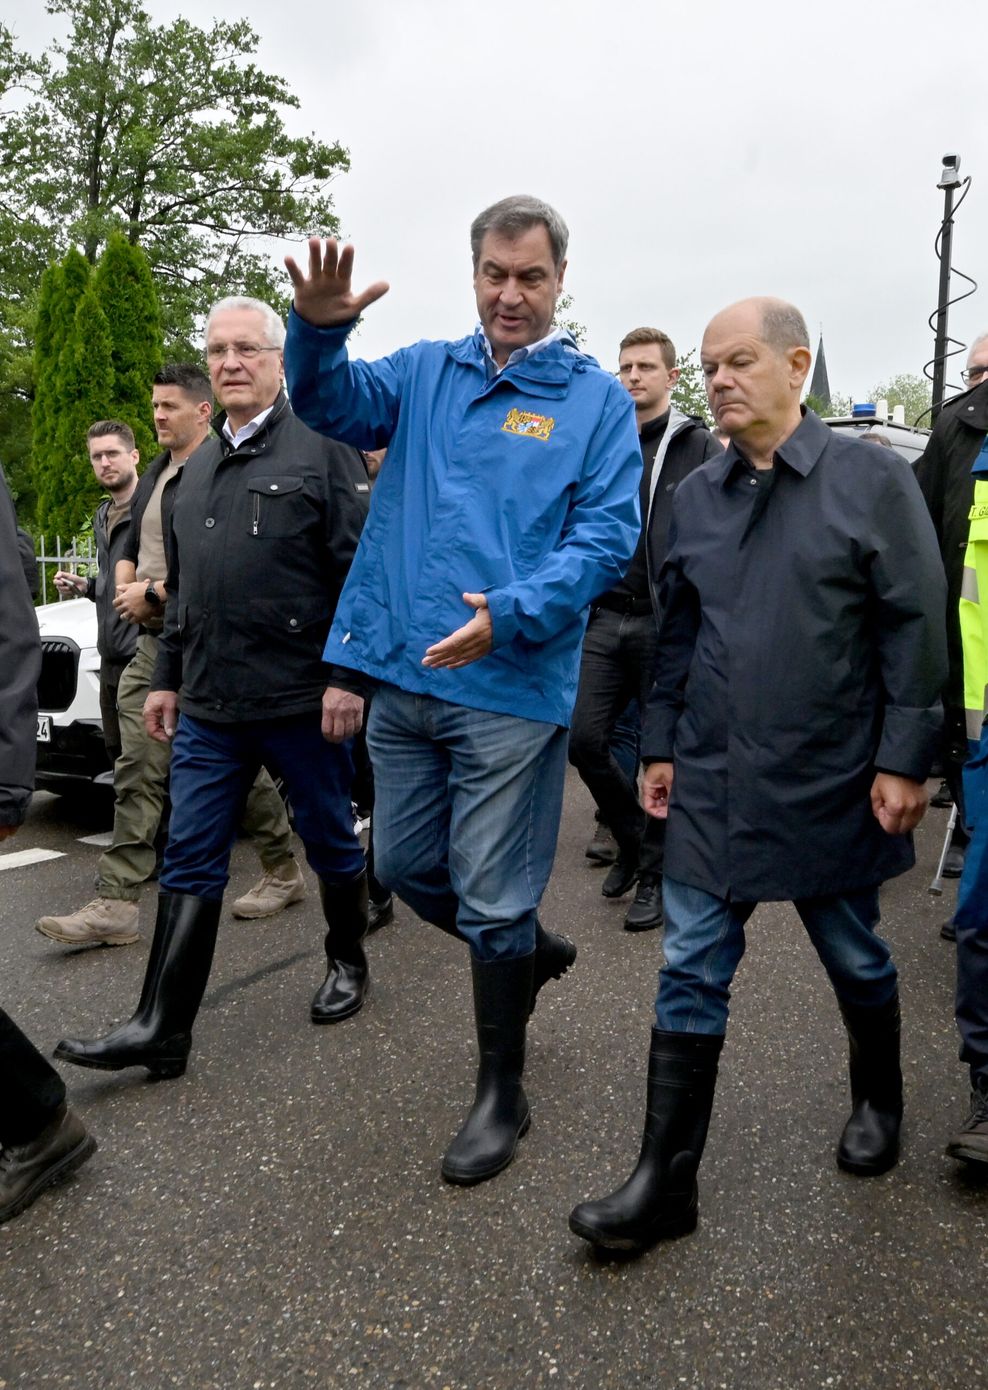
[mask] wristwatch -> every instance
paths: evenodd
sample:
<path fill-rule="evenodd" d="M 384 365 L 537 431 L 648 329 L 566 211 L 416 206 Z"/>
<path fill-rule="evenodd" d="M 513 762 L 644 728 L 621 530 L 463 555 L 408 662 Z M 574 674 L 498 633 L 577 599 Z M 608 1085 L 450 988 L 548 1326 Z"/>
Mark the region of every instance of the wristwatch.
<path fill-rule="evenodd" d="M 145 591 L 145 601 L 153 607 L 157 608 L 161 606 L 162 601 L 155 588 L 153 581 L 150 581 Z"/>

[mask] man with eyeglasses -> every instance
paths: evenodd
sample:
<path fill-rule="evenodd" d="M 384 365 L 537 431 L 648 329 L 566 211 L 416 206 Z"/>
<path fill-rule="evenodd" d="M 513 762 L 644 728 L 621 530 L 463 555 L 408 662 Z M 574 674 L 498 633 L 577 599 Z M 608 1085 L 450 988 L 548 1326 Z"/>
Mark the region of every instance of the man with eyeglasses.
<path fill-rule="evenodd" d="M 196 451 L 172 504 L 164 623 L 143 714 L 148 733 L 159 746 L 171 746 L 171 823 L 160 882 L 156 927 L 140 1001 L 133 1017 L 97 1041 L 62 1040 L 54 1055 L 79 1065 L 110 1070 L 142 1065 L 155 1077 L 179 1077 L 186 1069 L 193 1025 L 209 977 L 233 842 L 250 785 L 264 764 L 276 768 L 286 784 L 308 861 L 318 877 L 326 925 L 327 975 L 309 1010 L 313 1023 L 337 1023 L 360 1010 L 369 983 L 362 942 L 367 929 L 367 886 L 363 852 L 354 832 L 350 793 L 354 769 L 349 745 L 332 745 L 322 737 L 323 646 L 366 514 L 369 485 L 360 452 L 313 433 L 295 417 L 282 387 L 283 324 L 271 307 L 255 299 L 231 297 L 214 304 L 206 323 L 206 354 L 213 393 L 221 409 L 214 422 L 216 434 Z"/>
<path fill-rule="evenodd" d="M 167 564 L 166 544 L 172 507 L 187 461 L 209 435 L 212 397 L 209 380 L 200 367 L 182 363 L 165 366 L 154 378 L 151 405 L 160 452 L 139 480 L 130 499 L 130 524 L 112 552 L 113 570 L 106 579 L 112 595 L 112 612 L 121 626 L 135 632 L 136 643 L 130 660 L 118 678 L 115 701 L 120 753 L 114 763 L 114 818 L 112 842 L 97 862 L 96 897 L 70 915 L 44 915 L 34 924 L 42 935 L 67 946 L 126 945 L 138 942 L 139 902 L 143 885 L 154 874 L 168 785 L 170 749 L 150 739 L 144 726 L 143 709 L 162 631 Z M 291 831 L 283 803 L 268 773 L 260 772 L 244 813 L 244 828 L 256 845 L 263 872 L 260 881 L 234 905 L 234 914 L 249 917 L 269 915 L 304 897 L 304 880 L 293 854 Z"/>
<path fill-rule="evenodd" d="M 959 815 L 945 869 L 945 876 L 959 877 L 962 871 L 968 838 L 961 770 L 968 754 L 965 727 L 963 657 L 959 613 L 965 553 L 975 481 L 971 470 L 983 454 L 988 434 L 988 332 L 977 337 L 969 352 L 966 368 L 961 374 L 966 390 L 943 405 L 925 450 L 914 469 L 935 526 L 947 579 L 948 588 L 946 622 L 950 674 L 943 695 L 945 720 L 942 759 L 945 778 Z M 948 940 L 956 939 L 953 920 L 941 927 L 941 935 Z"/>
<path fill-rule="evenodd" d="M 100 706 L 104 744 L 112 765 L 121 754 L 117 701 L 120 678 L 135 653 L 137 629 L 116 612 L 113 602 L 115 596 L 114 571 L 129 529 L 131 499 L 138 484 L 137 466 L 140 458 L 131 426 L 119 420 L 98 420 L 88 429 L 87 444 L 92 469 L 101 488 L 110 494 L 101 501 L 91 521 L 97 549 L 98 573 L 87 578 L 63 569 L 54 573 L 54 585 L 63 597 L 85 596 L 95 603 L 97 615 L 97 646 L 100 658 Z"/>

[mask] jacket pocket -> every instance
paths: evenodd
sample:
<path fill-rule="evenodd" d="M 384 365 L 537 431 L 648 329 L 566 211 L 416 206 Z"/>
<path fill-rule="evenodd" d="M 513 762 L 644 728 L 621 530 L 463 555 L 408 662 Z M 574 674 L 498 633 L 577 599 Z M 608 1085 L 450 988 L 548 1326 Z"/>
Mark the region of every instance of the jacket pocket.
<path fill-rule="evenodd" d="M 304 479 L 298 476 L 282 475 L 254 476 L 247 480 L 248 500 L 248 530 L 250 535 L 262 539 L 283 539 L 297 536 L 302 530 L 310 512 L 303 489 Z"/>

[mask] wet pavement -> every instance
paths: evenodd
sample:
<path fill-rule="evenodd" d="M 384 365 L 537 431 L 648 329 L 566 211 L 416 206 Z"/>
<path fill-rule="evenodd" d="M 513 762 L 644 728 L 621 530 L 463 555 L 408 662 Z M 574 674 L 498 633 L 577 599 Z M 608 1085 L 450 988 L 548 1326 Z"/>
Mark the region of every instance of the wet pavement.
<path fill-rule="evenodd" d="M 907 1113 L 902 1162 L 890 1174 L 866 1181 L 838 1172 L 832 1154 L 847 1111 L 845 1041 L 832 993 L 791 907 L 761 907 L 749 925 L 701 1180 L 701 1220 L 696 1233 L 630 1262 L 600 1262 L 566 1228 L 573 1203 L 608 1191 L 631 1170 L 640 1136 L 646 1053 L 662 934 L 622 931 L 623 905 L 600 897 L 601 875 L 582 856 L 591 828 L 587 793 L 573 780 L 543 919 L 579 942 L 577 967 L 543 992 L 529 1034 L 527 1085 L 534 1120 L 512 1167 L 473 1190 L 444 1185 L 438 1164 L 471 1099 L 474 1063 L 469 976 L 464 950 L 399 907 L 397 921 L 371 939 L 373 992 L 361 1015 L 333 1028 L 308 1023 L 308 1000 L 322 977 L 320 912 L 311 874 L 307 901 L 270 920 L 239 924 L 227 912 L 186 1078 L 153 1084 L 138 1070 L 111 1075 L 63 1067 L 72 1098 L 101 1143 L 81 1173 L 0 1230 L 0 1386 L 225 1390 L 338 1386 L 472 1390 L 551 1386 L 726 1390 L 979 1386 L 988 1380 L 988 1183 L 942 1156 L 947 1135 L 966 1112 L 967 1089 L 952 1019 L 953 949 L 937 935 L 955 894 L 928 895 L 947 815 L 932 811 L 918 836 L 919 867 L 883 892 L 884 929 L 901 968 Z M 67 911 L 88 900 L 98 848 L 79 841 L 102 827 L 54 797 L 38 796 L 29 822 L 3 853 L 46 848 L 63 856 L 0 872 L 0 970 L 3 1004 L 46 1051 L 64 1033 L 93 1037 L 133 1011 L 154 916 L 151 889 L 143 903 L 141 945 L 76 952 L 48 942 L 30 928 L 41 912 Z M 236 848 L 230 900 L 257 876 L 257 860 L 246 842 Z"/>

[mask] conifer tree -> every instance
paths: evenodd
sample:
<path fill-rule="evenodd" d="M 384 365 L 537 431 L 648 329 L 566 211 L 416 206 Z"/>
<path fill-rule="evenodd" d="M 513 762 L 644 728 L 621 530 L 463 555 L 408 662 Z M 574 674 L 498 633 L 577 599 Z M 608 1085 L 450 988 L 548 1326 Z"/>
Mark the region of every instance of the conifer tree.
<path fill-rule="evenodd" d="M 122 232 L 111 233 L 94 275 L 94 284 L 109 327 L 112 342 L 113 392 L 113 414 L 131 424 L 143 459 L 148 461 L 156 450 L 150 401 L 152 380 L 162 364 L 162 340 L 160 307 L 147 257 L 140 247 L 130 244 Z"/>
<path fill-rule="evenodd" d="M 47 520 L 46 506 L 54 491 L 61 491 L 59 479 L 62 465 L 60 446 L 60 423 L 66 400 L 65 385 L 60 366 L 62 356 L 74 336 L 76 310 L 89 285 L 91 268 L 79 251 L 72 247 L 59 265 L 50 266 L 44 273 L 41 286 L 43 325 L 40 321 L 35 350 L 35 398 L 33 408 L 32 479 L 38 495 L 38 525 L 42 533 L 55 534 Z"/>
<path fill-rule="evenodd" d="M 115 409 L 111 331 L 94 283 L 90 284 L 78 301 L 72 331 L 59 354 L 58 369 L 60 393 L 55 442 L 59 465 L 46 474 L 44 492 L 39 486 L 39 507 L 43 530 L 48 537 L 70 538 L 86 528 L 102 492 L 90 466 L 86 434 L 93 421 L 120 414 Z"/>

